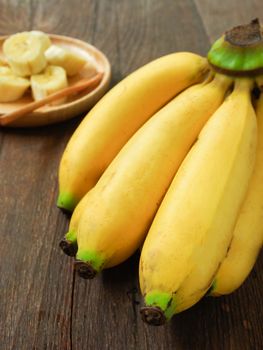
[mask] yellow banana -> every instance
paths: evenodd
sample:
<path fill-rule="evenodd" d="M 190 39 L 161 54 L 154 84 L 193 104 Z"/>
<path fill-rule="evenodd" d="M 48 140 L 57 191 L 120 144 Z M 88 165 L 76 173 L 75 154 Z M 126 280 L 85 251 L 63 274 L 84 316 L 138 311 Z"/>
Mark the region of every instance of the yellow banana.
<path fill-rule="evenodd" d="M 213 283 L 210 295 L 217 296 L 231 293 L 240 287 L 251 271 L 255 263 L 263 242 L 263 95 L 262 92 L 257 105 L 256 112 L 258 120 L 258 145 L 255 166 L 249 186 L 248 191 L 237 220 L 234 231 L 232 240 L 228 252 L 217 273 Z"/>
<path fill-rule="evenodd" d="M 106 170 L 92 191 L 88 193 L 89 199 L 81 215 L 77 234 L 78 246 L 77 259 L 81 260 L 77 264 L 81 276 L 90 278 L 102 269 L 116 265 L 127 259 L 141 244 L 162 199 L 179 166 L 197 137 L 204 124 L 223 101 L 227 89 L 231 83 L 231 79 L 218 75 L 209 83 L 199 84 L 189 88 L 176 97 L 152 117 L 126 144 Z"/>
<path fill-rule="evenodd" d="M 156 215 L 143 246 L 140 262 L 140 285 L 147 307 L 141 310 L 143 319 L 148 323 L 161 324 L 174 314 L 190 306 L 201 298 L 210 286 L 219 264 L 223 259 L 231 239 L 236 217 L 246 191 L 253 167 L 256 150 L 257 131 L 255 114 L 251 102 L 250 91 L 252 83 L 249 79 L 238 79 L 233 92 L 211 118 L 203 129 L 197 141 L 190 151 L 179 169 Z"/>
<path fill-rule="evenodd" d="M 204 73 L 208 68 L 206 59 L 191 53 L 182 52 L 168 55 L 160 58 L 144 66 L 128 76 L 108 92 L 87 115 L 76 130 L 69 142 L 62 157 L 59 169 L 59 195 L 57 203 L 59 207 L 72 211 L 78 202 L 95 184 L 109 164 L 128 140 L 151 116 L 172 98 L 184 89 L 203 79 Z"/>
<path fill-rule="evenodd" d="M 60 247 L 66 255 L 71 256 L 75 256 L 77 251 L 77 231 L 79 222 L 82 212 L 85 207 L 89 197 L 90 193 L 92 193 L 92 190 L 82 198 L 75 208 L 73 212 L 71 217 L 68 231 L 65 235 L 63 239 L 61 240 L 59 245 Z"/>
<path fill-rule="evenodd" d="M 0 67 L 4 67 L 3 66 L 5 67 L 9 65 L 8 64 L 6 60 L 2 57 L 0 57 Z"/>

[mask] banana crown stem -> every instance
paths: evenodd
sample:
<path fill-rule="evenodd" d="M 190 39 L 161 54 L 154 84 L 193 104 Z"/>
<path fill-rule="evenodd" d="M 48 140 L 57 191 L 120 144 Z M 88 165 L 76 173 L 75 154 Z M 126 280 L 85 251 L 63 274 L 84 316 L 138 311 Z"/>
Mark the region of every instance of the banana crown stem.
<path fill-rule="evenodd" d="M 207 56 L 210 64 L 218 71 L 231 75 L 239 75 L 248 76 L 261 74 L 259 73 L 263 71 L 263 29 L 258 19 L 254 19 L 248 24 L 235 27 L 228 31 L 213 44 Z"/>
<path fill-rule="evenodd" d="M 228 87 L 233 83 L 233 78 L 225 75 L 224 74 L 216 73 L 214 77 L 213 82 L 222 86 L 222 88 L 226 89 Z"/>
<path fill-rule="evenodd" d="M 258 86 L 262 93 L 263 91 L 263 75 L 261 75 L 256 78 L 256 82 Z"/>
<path fill-rule="evenodd" d="M 240 94 L 240 92 L 249 93 L 252 91 L 254 84 L 254 80 L 250 78 L 237 78 L 235 79 L 234 88 L 234 93 Z"/>

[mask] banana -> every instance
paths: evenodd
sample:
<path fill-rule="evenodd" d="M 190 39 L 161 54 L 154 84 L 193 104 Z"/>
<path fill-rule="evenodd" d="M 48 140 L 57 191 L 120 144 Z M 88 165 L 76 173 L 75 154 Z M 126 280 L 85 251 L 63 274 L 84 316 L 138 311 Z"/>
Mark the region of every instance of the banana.
<path fill-rule="evenodd" d="M 30 35 L 35 36 L 40 42 L 41 40 L 41 44 L 43 51 L 46 51 L 51 45 L 51 41 L 48 35 L 45 33 L 41 31 L 35 30 L 31 31 L 30 30 Z"/>
<path fill-rule="evenodd" d="M 88 202 L 89 197 L 92 190 L 89 193 L 82 198 L 74 210 L 71 218 L 68 231 L 65 235 L 63 239 L 61 240 L 59 245 L 60 247 L 66 255 L 71 256 L 75 256 L 77 251 L 77 231 L 79 222 L 82 212 L 85 207 L 87 202 Z"/>
<path fill-rule="evenodd" d="M 8 66 L 8 65 L 6 61 L 3 57 L 0 57 L 0 67 L 4 66 Z"/>
<path fill-rule="evenodd" d="M 5 65 L 0 65 L 0 72 L 1 76 L 7 76 L 14 75 L 10 67 Z M 25 80 L 29 81 L 26 79 L 25 79 Z"/>
<path fill-rule="evenodd" d="M 68 76 L 72 76 L 77 74 L 84 66 L 87 62 L 87 60 L 79 54 L 79 53 L 57 45 L 51 45 L 45 52 L 45 56 L 47 61 L 50 65 L 54 65 L 63 67 L 65 69 Z"/>
<path fill-rule="evenodd" d="M 218 75 L 209 83 L 199 84 L 189 88 L 171 101 L 142 126 L 126 144 L 106 170 L 94 188 L 86 195 L 90 197 L 82 212 L 79 223 L 77 235 L 78 245 L 77 260 L 77 267 L 82 277 L 91 278 L 100 270 L 117 265 L 127 259 L 141 244 L 152 220 L 165 193 L 177 170 L 204 125 L 223 100 L 227 89 L 231 83 L 231 79 Z"/>
<path fill-rule="evenodd" d="M 3 52 L 14 74 L 24 77 L 41 72 L 46 66 L 47 62 L 44 54 L 45 48 L 43 41 L 39 39 L 38 35 L 31 34 L 31 32 L 23 32 L 12 35 L 4 41 L 3 48 Z"/>
<path fill-rule="evenodd" d="M 70 140 L 61 159 L 59 170 L 59 196 L 57 202 L 58 207 L 72 211 L 78 202 L 96 183 L 109 164 L 128 140 L 150 117 L 173 97 L 189 86 L 202 80 L 208 68 L 206 59 L 192 53 L 182 52 L 164 56 L 147 64 L 131 74 L 114 87 L 101 99 L 82 121 Z"/>
<path fill-rule="evenodd" d="M 255 166 L 246 197 L 240 211 L 234 230 L 233 237 L 226 256 L 221 265 L 215 277 L 210 293 L 210 295 L 215 296 L 223 295 L 231 293 L 240 287 L 251 271 L 255 263 L 263 243 L 263 155 L 263 96 L 262 92 L 257 105 L 256 111 L 258 122 L 258 145 Z"/>
<path fill-rule="evenodd" d="M 234 90 L 208 122 L 200 134 L 198 140 L 187 155 L 175 177 L 156 215 L 143 246 L 140 262 L 140 285 L 147 306 L 141 310 L 142 316 L 146 322 L 154 324 L 161 324 L 175 313 L 182 311 L 197 302 L 205 293 L 211 285 L 214 275 L 225 255 L 231 239 L 236 218 L 247 188 L 253 168 L 256 151 L 257 129 L 255 113 L 251 103 L 250 91 L 254 82 L 249 79 L 237 79 Z"/>
<path fill-rule="evenodd" d="M 31 84 L 32 93 L 34 100 L 39 100 L 51 94 L 64 88 L 68 86 L 66 72 L 62 67 L 56 66 L 48 66 L 43 73 L 31 76 L 30 80 Z M 65 102 L 66 98 L 62 98 L 52 103 L 52 105 L 56 104 L 60 104 Z"/>
<path fill-rule="evenodd" d="M 22 78 L 17 76 L 13 74 L 12 70 L 9 67 L 5 66 L 0 66 L 0 102 L 10 102 L 15 101 L 22 97 L 26 90 L 29 88 L 30 84 L 28 79 Z"/>

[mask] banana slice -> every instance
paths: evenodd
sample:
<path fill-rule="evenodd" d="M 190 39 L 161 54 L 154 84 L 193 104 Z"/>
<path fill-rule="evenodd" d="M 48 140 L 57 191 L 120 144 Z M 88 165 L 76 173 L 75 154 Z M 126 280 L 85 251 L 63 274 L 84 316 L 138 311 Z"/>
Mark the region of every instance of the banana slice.
<path fill-rule="evenodd" d="M 29 80 L 21 77 L 15 76 L 10 68 L 6 66 L 1 66 L 0 69 L 0 102 L 10 102 L 15 101 L 22 97 L 22 96 L 28 88 L 30 85 Z"/>
<path fill-rule="evenodd" d="M 55 92 L 64 88 L 68 86 L 66 72 L 62 67 L 56 66 L 48 66 L 42 74 L 32 75 L 31 78 L 31 85 L 32 93 L 34 100 L 39 100 Z M 62 98 L 51 103 L 51 105 L 56 105 L 65 102 L 66 98 Z"/>
<path fill-rule="evenodd" d="M 51 46 L 51 41 L 48 35 L 41 31 L 35 30 L 31 31 L 30 34 L 34 36 L 39 40 L 40 40 L 42 45 L 42 49 L 45 51 Z"/>
<path fill-rule="evenodd" d="M 6 39 L 3 45 L 3 51 L 10 66 L 14 74 L 24 77 L 41 72 L 46 66 L 46 59 L 44 53 L 46 45 L 44 42 L 46 40 L 40 40 L 39 35 L 33 34 L 29 32 L 22 32 L 10 36 L 8 39 Z"/>
<path fill-rule="evenodd" d="M 46 51 L 45 53 L 46 59 L 49 64 L 63 67 L 66 71 L 68 76 L 72 76 L 78 73 L 83 67 L 87 61 L 86 60 L 86 59 L 79 54 L 77 52 L 66 49 L 66 48 L 55 45 L 51 45 Z"/>
<path fill-rule="evenodd" d="M 13 73 L 10 67 L 3 65 L 0 64 L 0 76 L 5 75 L 3 76 L 9 75 L 13 75 Z"/>
<path fill-rule="evenodd" d="M 3 66 L 7 66 L 7 62 L 1 57 L 0 58 L 0 67 Z"/>

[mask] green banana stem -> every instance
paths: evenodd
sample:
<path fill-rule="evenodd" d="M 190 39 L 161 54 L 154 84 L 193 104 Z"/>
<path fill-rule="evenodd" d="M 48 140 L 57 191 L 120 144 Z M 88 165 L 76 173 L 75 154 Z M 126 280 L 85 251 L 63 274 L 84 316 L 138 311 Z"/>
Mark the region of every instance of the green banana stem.
<path fill-rule="evenodd" d="M 68 212 L 73 212 L 74 209 L 78 203 L 79 200 L 69 193 L 59 193 L 59 195 L 57 201 L 57 207 Z"/>
<path fill-rule="evenodd" d="M 97 273 L 101 271 L 104 264 L 105 264 L 105 260 L 103 256 L 97 252 L 89 251 L 78 250 L 76 257 L 75 265 L 75 269 L 76 269 L 79 276 L 86 279 L 90 279 L 94 278 L 97 274 Z"/>
<path fill-rule="evenodd" d="M 218 71 L 231 75 L 246 75 L 248 76 L 261 74 L 263 71 L 263 29 L 258 19 L 254 19 L 251 23 L 235 27 L 228 31 L 213 44 L 207 56 L 210 64 Z"/>
<path fill-rule="evenodd" d="M 157 291 L 153 291 L 146 294 L 145 298 L 145 302 L 146 306 L 141 308 L 140 312 L 143 321 L 151 325 L 160 326 L 158 325 L 163 325 L 166 321 L 170 320 L 172 316 L 176 313 L 176 304 L 173 295 L 169 293 Z"/>

